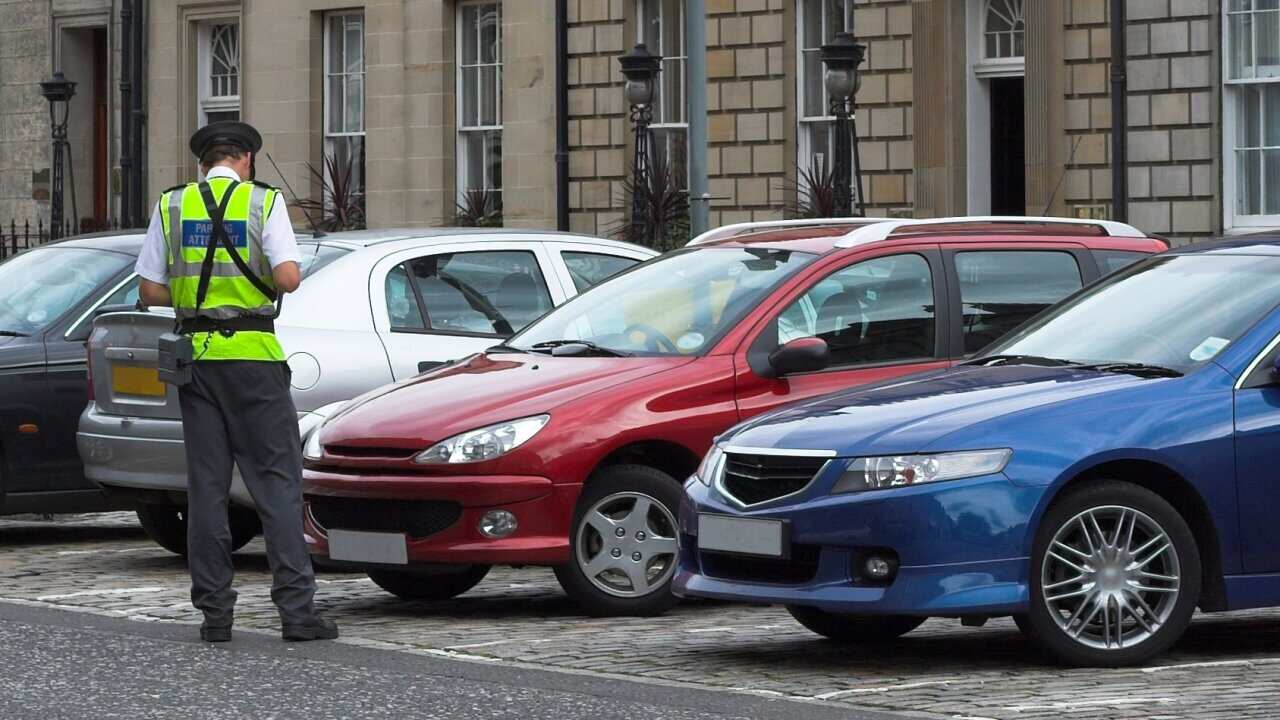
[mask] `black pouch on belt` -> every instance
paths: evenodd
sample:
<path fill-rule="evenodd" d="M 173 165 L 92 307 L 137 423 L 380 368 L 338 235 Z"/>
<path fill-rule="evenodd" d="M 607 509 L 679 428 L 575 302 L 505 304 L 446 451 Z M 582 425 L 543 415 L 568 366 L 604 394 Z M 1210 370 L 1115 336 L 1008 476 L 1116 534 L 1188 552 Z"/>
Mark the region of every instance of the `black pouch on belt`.
<path fill-rule="evenodd" d="M 179 387 L 186 385 L 191 381 L 193 359 L 194 355 L 192 337 L 188 335 L 173 333 L 166 333 L 160 336 L 158 346 L 158 370 L 159 378 L 162 382 Z"/>

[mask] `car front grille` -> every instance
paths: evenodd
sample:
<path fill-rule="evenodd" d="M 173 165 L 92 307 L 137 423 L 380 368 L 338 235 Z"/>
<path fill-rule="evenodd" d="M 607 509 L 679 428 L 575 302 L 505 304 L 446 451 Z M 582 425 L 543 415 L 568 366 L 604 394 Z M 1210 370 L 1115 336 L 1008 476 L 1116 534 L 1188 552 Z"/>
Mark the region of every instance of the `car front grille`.
<path fill-rule="evenodd" d="M 421 451 L 416 448 L 403 448 L 368 446 L 326 445 L 324 448 L 327 453 L 336 457 L 391 459 L 399 460 L 409 458 Z"/>
<path fill-rule="evenodd" d="M 406 501 L 309 495 L 306 499 L 312 516 L 322 529 L 340 529 L 379 532 L 405 533 L 412 538 L 422 538 L 442 531 L 454 525 L 461 517 L 461 507 L 458 503 L 443 501 Z"/>
<path fill-rule="evenodd" d="M 727 453 L 720 485 L 723 491 L 744 505 L 756 505 L 795 493 L 807 486 L 826 463 L 826 459 L 821 457 Z"/>
<path fill-rule="evenodd" d="M 710 577 L 732 581 L 763 583 L 783 585 L 799 585 L 811 581 L 816 575 L 818 569 L 821 547 L 816 545 L 793 544 L 790 548 L 790 559 L 765 558 L 714 552 L 700 552 L 700 562 L 703 573 Z"/>

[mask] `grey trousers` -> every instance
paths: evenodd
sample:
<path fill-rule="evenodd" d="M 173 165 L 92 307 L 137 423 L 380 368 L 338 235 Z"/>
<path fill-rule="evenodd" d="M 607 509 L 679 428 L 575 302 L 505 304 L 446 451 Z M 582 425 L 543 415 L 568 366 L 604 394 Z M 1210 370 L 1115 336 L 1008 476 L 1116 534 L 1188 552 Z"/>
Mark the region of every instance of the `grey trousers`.
<path fill-rule="evenodd" d="M 232 586 L 234 571 L 227 512 L 234 462 L 254 500 L 263 525 L 268 561 L 273 577 L 271 596 L 285 625 L 302 622 L 313 616 L 314 574 L 303 536 L 301 481 L 301 451 L 296 412 L 290 393 L 288 367 L 282 362 L 231 361 L 203 361 L 194 363 L 192 381 L 179 389 L 188 472 L 188 560 L 192 583 L 191 598 L 209 625 L 231 625 L 237 595 Z"/>

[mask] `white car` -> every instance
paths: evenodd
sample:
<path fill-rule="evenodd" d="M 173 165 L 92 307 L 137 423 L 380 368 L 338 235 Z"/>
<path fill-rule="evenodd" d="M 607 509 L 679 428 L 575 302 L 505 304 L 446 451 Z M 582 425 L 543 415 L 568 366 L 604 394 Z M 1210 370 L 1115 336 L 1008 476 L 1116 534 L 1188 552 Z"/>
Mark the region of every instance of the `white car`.
<path fill-rule="evenodd" d="M 559 233 L 517 230 L 451 228 L 347 232 L 300 239 L 306 277 L 298 292 L 287 295 L 275 329 L 287 354 L 301 430 L 305 435 L 330 405 L 495 345 L 585 288 L 657 254 L 651 249 L 616 241 Z M 172 311 L 105 312 L 98 316 L 87 344 L 92 381 L 91 399 L 80 419 L 77 443 L 87 477 L 109 493 L 134 500 L 142 526 L 155 541 L 174 552 L 185 553 L 186 464 L 177 392 L 156 377 L 157 337 L 173 328 Z M 233 484 L 231 522 L 234 547 L 243 546 L 259 531 L 249 494 L 237 476 Z"/>

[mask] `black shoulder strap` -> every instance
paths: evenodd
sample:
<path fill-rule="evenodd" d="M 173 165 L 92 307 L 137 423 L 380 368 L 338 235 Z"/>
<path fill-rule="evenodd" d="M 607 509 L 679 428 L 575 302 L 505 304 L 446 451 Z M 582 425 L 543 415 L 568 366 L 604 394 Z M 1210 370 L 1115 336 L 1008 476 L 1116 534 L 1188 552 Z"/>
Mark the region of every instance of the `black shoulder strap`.
<path fill-rule="evenodd" d="M 168 193 L 173 192 L 187 188 L 187 183 L 182 183 L 166 189 L 161 192 L 162 195 Z"/>
<path fill-rule="evenodd" d="M 227 251 L 239 271 L 250 283 L 273 303 L 277 300 L 277 292 L 262 281 L 251 269 L 234 246 L 225 230 L 224 219 L 226 207 L 235 189 L 240 183 L 233 180 L 224 195 L 221 204 L 215 203 L 211 189 L 206 181 L 200 184 L 200 189 L 206 210 L 213 222 L 213 226 L 208 251 L 202 269 L 200 283 L 197 289 L 197 309 L 202 301 L 207 290 L 212 268 L 212 260 L 216 246 L 220 242 Z"/>

